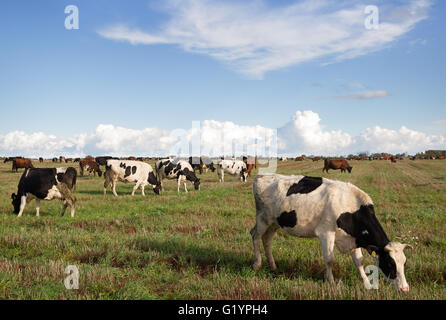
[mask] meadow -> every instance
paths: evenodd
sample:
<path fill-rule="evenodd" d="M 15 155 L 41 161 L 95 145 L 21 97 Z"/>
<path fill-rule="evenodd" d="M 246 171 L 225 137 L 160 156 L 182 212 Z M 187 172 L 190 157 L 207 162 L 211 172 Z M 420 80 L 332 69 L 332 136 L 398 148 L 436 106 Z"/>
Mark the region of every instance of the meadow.
<path fill-rule="evenodd" d="M 334 270 L 336 285 L 332 286 L 324 282 L 324 264 L 319 240 L 293 238 L 279 231 L 273 242 L 273 251 L 279 270 L 275 275 L 269 271 L 262 250 L 263 266 L 257 273 L 252 270 L 253 251 L 250 230 L 255 225 L 255 206 L 252 191 L 253 176 L 244 184 L 229 175 L 225 175 L 225 183 L 218 183 L 217 172 L 198 175 L 202 182 L 200 191 L 195 191 L 189 183 L 187 195 L 182 187 L 178 195 L 175 181 L 166 181 L 166 191 L 157 196 L 147 187 L 145 199 L 139 189 L 133 199 L 130 195 L 133 185 L 119 184 L 117 188 L 118 198 L 113 197 L 110 189 L 103 198 L 103 178 L 90 176 L 79 177 L 74 195 L 77 199 L 76 217 L 71 219 L 68 210 L 64 217 L 59 217 L 62 204 L 59 200 L 41 202 L 40 217 L 36 217 L 34 201 L 28 204 L 22 217 L 18 218 L 13 213 L 10 196 L 15 191 L 23 169 L 16 173 L 11 172 L 11 163 L 0 164 L 0 299 L 266 299 L 446 299 L 446 161 L 434 160 L 405 160 L 394 163 L 387 161 L 350 161 L 353 170 L 351 174 L 332 171 L 328 174 L 322 172 L 323 162 L 279 162 L 278 173 L 318 176 L 352 182 L 370 195 L 374 202 L 378 218 L 391 240 L 406 242 L 414 246 L 414 250 L 406 250 L 406 277 L 411 289 L 409 293 L 400 293 L 381 277 L 379 290 L 365 290 L 349 255 L 341 255 L 337 249 Z M 67 290 L 64 285 L 64 270 L 69 265 L 76 265 L 80 272 L 80 286 L 78 290 Z M 79 170 L 78 164 L 54 164 L 50 162 L 36 163 L 35 167 L 74 166 Z M 364 252 L 366 265 L 374 264 L 373 258 Z"/>

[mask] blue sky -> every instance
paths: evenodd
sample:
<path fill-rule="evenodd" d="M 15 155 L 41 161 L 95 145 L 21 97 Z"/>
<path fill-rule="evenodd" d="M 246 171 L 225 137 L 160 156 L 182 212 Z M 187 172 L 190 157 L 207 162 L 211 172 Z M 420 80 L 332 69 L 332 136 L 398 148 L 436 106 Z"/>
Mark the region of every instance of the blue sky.
<path fill-rule="evenodd" d="M 94 133 L 100 123 L 136 130 L 155 127 L 164 130 L 190 127 L 193 120 L 231 121 L 241 126 L 261 126 L 267 128 L 281 128 L 291 121 L 297 110 L 310 110 L 318 115 L 324 132 L 341 131 L 355 137 L 375 126 L 398 131 L 402 126 L 426 135 L 446 135 L 445 51 L 446 41 L 444 36 L 446 5 L 443 1 L 375 1 L 370 3 L 378 6 L 383 23 L 389 22 L 406 29 L 391 39 L 370 47 L 366 44 L 357 49 L 345 44 L 352 39 L 324 43 L 323 32 L 314 34 L 314 45 L 310 28 L 318 28 L 323 22 L 307 26 L 305 18 L 324 17 L 342 32 L 350 30 L 332 17 L 332 13 L 345 9 L 362 8 L 361 1 L 330 2 L 315 1 L 321 8 L 304 15 L 293 7 L 300 4 L 306 11 L 309 1 L 191 1 L 171 2 L 98 0 L 92 1 L 2 1 L 0 13 L 0 106 L 2 110 L 0 138 L 16 130 L 31 134 L 38 132 L 59 137 Z M 65 30 L 65 6 L 71 4 L 79 8 L 79 30 Z M 403 9 L 408 3 L 424 6 L 417 17 L 405 17 Z M 352 40 L 367 39 L 372 31 L 357 30 Z M 313 53 L 334 45 L 339 48 L 326 54 Z M 240 40 L 232 34 L 224 30 L 240 28 Z M 276 33 L 265 40 L 259 28 Z M 252 13 L 252 18 L 242 23 L 244 11 Z M 233 22 L 223 15 L 227 11 L 235 14 Z M 172 30 L 189 32 L 188 37 L 180 36 Z M 287 34 L 294 25 L 299 32 Z M 303 47 L 295 57 L 293 49 Z M 298 39 L 301 29 L 306 39 Z M 351 17 L 353 24 L 362 17 Z M 129 40 L 142 36 L 135 44 Z M 219 22 L 209 25 L 208 18 Z M 262 50 L 277 53 L 263 55 Z M 16 151 L 0 147 L 6 153 Z M 409 19 L 415 20 L 409 25 L 405 22 Z"/>

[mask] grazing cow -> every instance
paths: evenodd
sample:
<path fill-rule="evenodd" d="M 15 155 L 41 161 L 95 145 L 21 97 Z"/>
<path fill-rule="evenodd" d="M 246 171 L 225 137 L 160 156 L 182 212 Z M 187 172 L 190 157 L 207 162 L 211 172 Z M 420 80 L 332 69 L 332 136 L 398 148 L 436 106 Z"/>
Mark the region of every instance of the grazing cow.
<path fill-rule="evenodd" d="M 213 163 L 211 159 L 206 157 L 199 157 L 201 158 L 195 157 L 189 157 L 189 163 L 192 167 L 194 171 L 194 172 L 198 169 L 201 175 L 203 173 L 203 169 L 206 170 L 206 174 L 207 173 L 209 169 L 213 172 L 215 171 L 215 168 Z"/>
<path fill-rule="evenodd" d="M 41 157 L 39 157 L 39 162 L 42 163 L 43 163 L 44 159 Z"/>
<path fill-rule="evenodd" d="M 236 175 L 238 180 L 239 179 L 243 182 L 247 181 L 248 174 L 247 169 L 245 162 L 238 160 L 232 161 L 234 160 L 222 160 L 218 163 L 217 167 L 217 171 L 219 179 L 220 182 L 224 182 L 224 174 L 225 172 L 232 175 Z"/>
<path fill-rule="evenodd" d="M 102 165 L 105 166 L 108 159 L 109 160 L 114 158 L 110 156 L 100 156 L 102 157 L 97 157 L 96 156 L 95 161 L 98 165 Z"/>
<path fill-rule="evenodd" d="M 132 198 L 137 190 L 140 186 L 144 197 L 145 195 L 144 189 L 146 185 L 151 185 L 156 195 L 160 193 L 161 184 L 157 179 L 150 164 L 144 162 L 127 160 L 110 159 L 106 161 L 106 166 L 104 188 L 104 197 L 108 186 L 111 185 L 114 196 L 118 196 L 116 192 L 116 184 L 118 180 L 127 183 L 135 183 L 132 193 Z"/>
<path fill-rule="evenodd" d="M 18 171 L 19 168 L 23 168 L 27 169 L 30 168 L 34 168 L 30 159 L 19 158 L 15 158 L 14 160 L 13 158 L 12 171 L 16 170 L 17 173 Z"/>
<path fill-rule="evenodd" d="M 128 159 L 128 160 L 135 161 L 136 161 L 136 157 L 130 156 Z"/>
<path fill-rule="evenodd" d="M 73 162 L 73 158 L 66 158 L 65 161 L 65 163 Z"/>
<path fill-rule="evenodd" d="M 314 162 L 316 162 L 320 160 L 320 158 L 319 157 L 315 157 L 311 160 Z"/>
<path fill-rule="evenodd" d="M 65 157 L 61 156 L 59 158 L 60 163 L 65 162 Z"/>
<path fill-rule="evenodd" d="M 441 160 L 445 160 L 445 156 L 440 156 L 436 159 Z"/>
<path fill-rule="evenodd" d="M 341 159 L 333 160 L 325 159 L 324 164 L 323 173 L 325 170 L 328 174 L 328 169 L 339 170 L 340 168 L 341 172 L 345 172 L 347 169 L 350 174 L 352 170 L 352 168 L 345 159 Z"/>
<path fill-rule="evenodd" d="M 376 258 L 377 265 L 386 278 L 394 283 L 395 287 L 404 292 L 409 291 L 409 286 L 406 281 L 404 273 L 404 266 L 406 259 L 403 250 L 410 245 L 390 241 L 375 215 L 373 202 L 367 194 L 352 184 L 328 179 L 300 176 L 287 176 L 276 174 L 266 174 L 255 177 L 253 188 L 256 205 L 256 225 L 251 231 L 254 248 L 254 270 L 258 270 L 261 266 L 260 240 L 262 239 L 268 263 L 272 272 L 277 270 L 272 253 L 272 238 L 280 228 L 289 235 L 306 238 L 319 238 L 322 248 L 326 268 L 325 279 L 331 283 L 334 282 L 332 267 L 335 261 L 334 250 L 335 243 L 341 253 L 350 253 L 360 276 L 366 288 L 371 288 L 370 283 L 364 270 L 362 253 L 361 248 L 365 249 Z"/>
<path fill-rule="evenodd" d="M 295 161 L 303 161 L 304 160 L 303 157 L 297 157 L 296 156 Z"/>
<path fill-rule="evenodd" d="M 55 156 L 52 160 L 53 163 L 58 162 L 58 160 Z"/>
<path fill-rule="evenodd" d="M 75 158 L 74 160 L 75 164 L 76 162 L 80 162 L 81 159 L 79 158 Z"/>
<path fill-rule="evenodd" d="M 390 157 L 391 163 L 396 163 L 397 161 L 395 157 L 393 156 Z"/>
<path fill-rule="evenodd" d="M 62 217 L 69 205 L 71 209 L 71 217 L 74 217 L 75 213 L 75 204 L 76 200 L 71 194 L 76 184 L 76 179 L 77 173 L 75 169 L 71 167 L 67 168 L 36 168 L 26 169 L 19 182 L 17 194 L 12 193 L 11 197 L 14 208 L 14 212 L 20 217 L 22 216 L 26 203 L 35 198 L 36 200 L 36 216 L 39 216 L 40 212 L 40 200 L 51 200 L 55 198 L 61 199 L 63 202 L 63 208 L 61 214 Z"/>
<path fill-rule="evenodd" d="M 279 157 L 279 161 L 285 162 L 289 160 L 285 157 L 281 157 L 280 159 Z"/>
<path fill-rule="evenodd" d="M 184 183 L 185 192 L 188 192 L 187 188 L 186 181 L 187 180 L 191 181 L 194 185 L 195 190 L 200 190 L 200 179 L 197 178 L 193 169 L 189 162 L 183 160 L 169 159 L 161 159 L 156 162 L 156 173 L 161 185 L 161 190 L 165 190 L 162 183 L 163 179 L 177 179 L 177 193 L 180 189 L 181 182 L 183 179 Z"/>
<path fill-rule="evenodd" d="M 95 177 L 97 172 L 99 177 L 100 177 L 102 176 L 102 172 L 99 166 L 95 161 L 89 160 L 80 160 L 79 164 L 80 166 L 80 174 L 82 177 L 87 170 L 89 175 L 93 172 L 93 173 Z"/>

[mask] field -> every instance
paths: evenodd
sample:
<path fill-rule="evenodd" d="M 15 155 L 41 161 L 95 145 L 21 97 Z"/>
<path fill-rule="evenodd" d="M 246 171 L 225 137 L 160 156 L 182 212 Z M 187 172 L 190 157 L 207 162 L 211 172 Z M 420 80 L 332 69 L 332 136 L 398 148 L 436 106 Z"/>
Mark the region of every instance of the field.
<path fill-rule="evenodd" d="M 385 279 L 380 279 L 380 290 L 368 290 L 364 289 L 349 255 L 342 255 L 336 250 L 334 273 L 337 283 L 334 287 L 324 282 L 324 266 L 319 240 L 292 238 L 279 231 L 273 242 L 273 252 L 279 269 L 276 275 L 269 272 L 264 256 L 262 269 L 255 273 L 251 267 L 253 256 L 250 230 L 255 223 L 255 207 L 252 192 L 252 176 L 245 185 L 228 175 L 224 184 L 217 183 L 217 173 L 203 173 L 201 191 L 195 191 L 189 183 L 187 195 L 182 188 L 178 196 L 175 181 L 165 183 L 166 191 L 158 197 L 147 187 L 145 199 L 138 190 L 133 200 L 130 194 L 133 186 L 121 184 L 116 188 L 120 198 L 114 198 L 110 189 L 103 198 L 103 177 L 80 177 L 74 194 L 78 200 L 76 218 L 70 218 L 68 209 L 65 217 L 60 217 L 61 201 L 41 202 L 41 216 L 36 218 L 34 201 L 29 204 L 20 220 L 13 214 L 10 196 L 15 191 L 23 169 L 16 173 L 11 173 L 11 163 L 0 164 L 0 299 L 446 299 L 446 161 L 403 161 L 393 164 L 388 161 L 350 161 L 353 168 L 352 174 L 343 174 L 334 171 L 322 174 L 322 162 L 290 162 L 279 163 L 278 173 L 320 176 L 352 182 L 369 194 L 374 201 L 378 218 L 391 240 L 402 241 L 413 245 L 416 249 L 407 251 L 406 277 L 411 289 L 408 294 L 398 293 Z M 80 272 L 80 290 L 67 290 L 64 285 L 64 270 L 69 265 L 76 265 Z M 47 162 L 42 164 L 35 162 L 35 167 L 66 166 Z M 365 265 L 373 264 L 373 258 L 366 254 Z"/>

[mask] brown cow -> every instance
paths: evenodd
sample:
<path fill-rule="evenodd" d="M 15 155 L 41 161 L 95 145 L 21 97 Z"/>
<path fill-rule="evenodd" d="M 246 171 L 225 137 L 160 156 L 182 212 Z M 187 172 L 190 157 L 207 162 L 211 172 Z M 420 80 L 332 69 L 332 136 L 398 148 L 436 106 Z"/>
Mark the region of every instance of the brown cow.
<path fill-rule="evenodd" d="M 257 157 L 253 158 L 254 157 L 250 157 L 248 158 L 244 156 L 243 158 L 243 162 L 246 164 L 247 168 L 247 176 L 250 176 L 251 172 L 256 168 L 257 168 Z"/>
<path fill-rule="evenodd" d="M 304 160 L 303 157 L 297 157 L 296 156 L 295 161 L 303 161 Z"/>
<path fill-rule="evenodd" d="M 311 160 L 314 162 L 316 162 L 320 160 L 320 158 L 319 157 L 315 157 Z"/>
<path fill-rule="evenodd" d="M 73 159 L 71 158 L 66 158 L 65 161 L 65 163 L 72 162 L 73 162 Z"/>
<path fill-rule="evenodd" d="M 13 159 L 12 171 L 16 170 L 17 173 L 18 171 L 18 169 L 21 168 L 27 169 L 30 168 L 34 168 L 30 159 L 16 158 L 17 159 Z"/>
<path fill-rule="evenodd" d="M 390 159 L 392 163 L 396 163 L 397 161 L 395 157 L 393 156 L 391 156 Z"/>
<path fill-rule="evenodd" d="M 136 161 L 136 157 L 134 157 L 132 156 L 128 158 L 128 160 L 135 161 Z"/>
<path fill-rule="evenodd" d="M 328 169 L 339 170 L 340 168 L 341 172 L 345 172 L 347 170 L 350 174 L 352 169 L 352 168 L 345 159 L 339 159 L 331 160 L 325 159 L 324 164 L 323 173 L 325 170 L 328 174 Z"/>
<path fill-rule="evenodd" d="M 102 171 L 101 171 L 99 166 L 95 161 L 89 160 L 81 160 L 79 161 L 80 169 L 80 175 L 83 176 L 85 171 L 88 171 L 89 174 L 94 173 L 94 176 L 96 176 L 96 172 L 97 172 L 99 177 L 103 176 L 102 175 Z"/>

